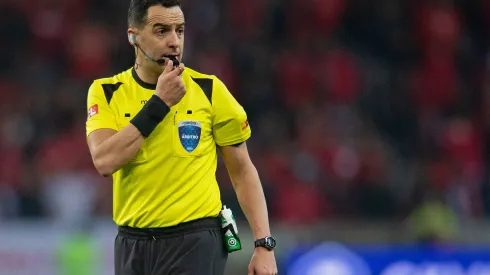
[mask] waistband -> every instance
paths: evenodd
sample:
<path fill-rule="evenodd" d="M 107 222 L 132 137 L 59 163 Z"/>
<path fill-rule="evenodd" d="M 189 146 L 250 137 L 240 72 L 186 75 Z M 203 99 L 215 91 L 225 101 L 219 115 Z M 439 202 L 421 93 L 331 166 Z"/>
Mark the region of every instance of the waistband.
<path fill-rule="evenodd" d="M 130 238 L 145 239 L 158 239 L 169 238 L 202 231 L 211 230 L 221 230 L 221 224 L 220 220 L 217 216 L 216 218 L 204 218 L 188 222 L 183 223 L 173 226 L 169 227 L 155 228 L 137 228 L 125 226 L 118 226 L 118 235 L 124 237 Z"/>

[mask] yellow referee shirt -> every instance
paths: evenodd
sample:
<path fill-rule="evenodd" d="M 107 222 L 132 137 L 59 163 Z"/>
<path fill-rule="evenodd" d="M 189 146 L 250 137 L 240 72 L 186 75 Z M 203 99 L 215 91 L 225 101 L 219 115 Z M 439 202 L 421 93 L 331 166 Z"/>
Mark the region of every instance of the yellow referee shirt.
<path fill-rule="evenodd" d="M 217 165 L 217 154 L 216 145 L 226 146 L 244 142 L 250 137 L 251 132 L 245 111 L 217 77 L 199 73 L 186 67 L 182 76 L 187 93 L 179 103 L 171 108 L 170 112 L 145 141 L 133 159 L 113 175 L 113 212 L 115 224 L 140 228 L 166 227 L 201 218 L 218 216 L 222 206 L 219 188 L 215 176 Z M 86 124 L 87 136 L 95 130 L 106 128 L 118 131 L 126 127 L 155 91 L 156 85 L 145 83 L 139 78 L 133 68 L 111 78 L 97 79 L 90 87 L 87 100 L 88 116 Z"/>

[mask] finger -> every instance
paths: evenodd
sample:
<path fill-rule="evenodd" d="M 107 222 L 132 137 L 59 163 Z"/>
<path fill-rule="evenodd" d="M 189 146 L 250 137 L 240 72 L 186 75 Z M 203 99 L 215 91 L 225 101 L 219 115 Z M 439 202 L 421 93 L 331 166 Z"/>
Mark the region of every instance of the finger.
<path fill-rule="evenodd" d="M 170 73 L 172 71 L 173 67 L 173 62 L 170 60 L 168 60 L 164 70 L 163 73 L 164 74 Z"/>
<path fill-rule="evenodd" d="M 185 94 L 187 92 L 184 84 L 182 83 L 180 87 L 178 88 L 182 89 L 183 94 Z"/>
<path fill-rule="evenodd" d="M 176 77 L 182 74 L 182 68 L 179 66 L 177 67 L 170 72 L 169 73 L 168 75 L 171 77 Z"/>
<path fill-rule="evenodd" d="M 182 64 L 182 67 L 179 66 L 180 72 L 179 76 L 180 75 L 182 75 L 183 71 L 184 73 L 185 68 Z"/>
<path fill-rule="evenodd" d="M 185 65 L 182 63 L 180 63 L 179 66 L 174 69 L 174 71 L 176 71 L 177 76 L 180 76 L 183 72 L 185 68 Z"/>

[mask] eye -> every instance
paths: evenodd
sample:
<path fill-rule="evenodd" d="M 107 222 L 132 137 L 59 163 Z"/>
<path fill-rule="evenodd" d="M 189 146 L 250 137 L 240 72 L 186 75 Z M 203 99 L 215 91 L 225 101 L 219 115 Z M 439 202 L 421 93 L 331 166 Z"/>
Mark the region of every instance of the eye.
<path fill-rule="evenodd" d="M 177 30 L 177 32 L 180 36 L 181 35 L 184 33 L 184 29 L 182 28 L 181 28 Z"/>

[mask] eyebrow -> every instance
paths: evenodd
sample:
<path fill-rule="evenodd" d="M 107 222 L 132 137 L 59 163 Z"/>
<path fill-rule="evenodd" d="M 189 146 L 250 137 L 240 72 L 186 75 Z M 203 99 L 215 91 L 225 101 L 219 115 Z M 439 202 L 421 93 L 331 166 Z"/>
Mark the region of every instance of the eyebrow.
<path fill-rule="evenodd" d="M 155 23 L 153 26 L 153 28 L 160 27 L 167 29 L 171 28 L 172 25 L 159 23 Z M 177 28 L 185 26 L 185 23 L 179 23 L 181 24 L 176 24 L 176 26 Z"/>

